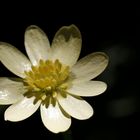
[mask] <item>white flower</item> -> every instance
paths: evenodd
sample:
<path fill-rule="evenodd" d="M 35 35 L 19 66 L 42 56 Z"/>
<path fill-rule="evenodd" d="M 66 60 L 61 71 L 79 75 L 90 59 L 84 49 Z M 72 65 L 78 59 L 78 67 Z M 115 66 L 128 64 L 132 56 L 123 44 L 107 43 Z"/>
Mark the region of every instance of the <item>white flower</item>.
<path fill-rule="evenodd" d="M 47 129 L 55 133 L 66 131 L 70 127 L 71 123 L 71 116 L 77 119 L 82 120 L 90 118 L 93 114 L 93 110 L 91 106 L 84 100 L 79 96 L 87 96 L 87 97 L 99 95 L 105 91 L 107 86 L 104 82 L 98 81 L 90 81 L 94 78 L 100 74 L 106 67 L 108 63 L 108 58 L 105 53 L 100 52 L 92 53 L 77 62 L 80 53 L 81 47 L 81 35 L 79 29 L 74 25 L 72 25 L 67 27 L 65 26 L 61 28 L 56 34 L 52 42 L 51 48 L 47 37 L 43 31 L 37 26 L 32 26 L 28 27 L 25 33 L 25 46 L 27 54 L 30 60 L 23 54 L 13 46 L 7 43 L 1 42 L 0 45 L 0 60 L 9 70 L 21 78 L 18 80 L 14 80 L 4 77 L 0 78 L 0 104 L 12 104 L 5 112 L 5 120 L 13 121 L 14 122 L 23 120 L 29 117 L 40 107 L 41 115 L 42 120 Z"/>

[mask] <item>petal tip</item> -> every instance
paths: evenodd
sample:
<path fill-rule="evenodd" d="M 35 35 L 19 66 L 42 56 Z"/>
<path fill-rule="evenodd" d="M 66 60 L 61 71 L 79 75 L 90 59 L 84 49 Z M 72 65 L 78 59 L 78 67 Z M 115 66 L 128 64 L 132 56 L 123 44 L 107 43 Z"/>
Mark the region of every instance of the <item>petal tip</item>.
<path fill-rule="evenodd" d="M 90 114 L 86 116 L 88 117 L 83 119 L 84 120 L 90 119 L 94 114 L 94 111 L 92 107 L 90 108 L 92 108 Z"/>
<path fill-rule="evenodd" d="M 107 90 L 107 83 L 100 81 L 98 82 L 100 82 L 102 86 L 101 87 L 101 93 L 99 95 L 103 93 Z"/>
<path fill-rule="evenodd" d="M 31 25 L 27 27 L 26 30 L 26 31 L 30 29 L 38 29 L 39 27 L 35 25 Z"/>
<path fill-rule="evenodd" d="M 101 55 L 102 56 L 107 60 L 109 60 L 109 56 L 104 52 L 95 52 L 96 55 Z"/>
<path fill-rule="evenodd" d="M 107 89 L 107 83 L 103 82 L 104 84 L 104 91 L 103 91 L 104 93 Z"/>
<path fill-rule="evenodd" d="M 69 37 L 71 36 L 75 38 L 77 38 L 81 40 L 82 36 L 81 37 L 81 33 L 79 29 L 76 25 L 72 24 L 68 26 L 62 26 L 58 31 L 55 36 L 55 37 L 59 35 L 59 34 L 61 30 L 61 34 L 65 35 L 67 41 L 67 38 L 71 38 Z"/>
<path fill-rule="evenodd" d="M 100 60 L 104 61 L 103 62 L 104 67 L 102 71 L 103 72 L 106 68 L 108 66 L 109 60 L 109 56 L 104 52 L 96 52 L 92 54 L 96 55 L 94 56 L 99 56 L 97 57 L 101 59 Z"/>
<path fill-rule="evenodd" d="M 7 121 L 9 120 L 7 116 L 7 114 L 5 110 L 4 116 L 4 120 Z"/>

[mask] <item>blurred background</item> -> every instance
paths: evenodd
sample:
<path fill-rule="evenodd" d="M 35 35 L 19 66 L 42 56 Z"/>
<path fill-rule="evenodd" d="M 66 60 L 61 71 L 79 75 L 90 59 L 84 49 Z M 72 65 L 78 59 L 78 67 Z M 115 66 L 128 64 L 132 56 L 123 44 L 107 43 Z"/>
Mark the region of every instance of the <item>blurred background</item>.
<path fill-rule="evenodd" d="M 72 124 L 70 129 L 67 133 L 54 134 L 48 131 L 41 122 L 40 113 L 39 111 L 26 120 L 16 123 L 8 122 L 4 121 L 3 115 L 5 110 L 8 106 L 0 106 L 0 135 L 6 139 L 10 137 L 11 139 L 28 138 L 34 138 L 54 140 L 93 140 L 105 140 L 138 139 L 139 135 L 139 130 L 140 124 L 139 120 L 140 116 L 140 100 L 139 75 L 139 51 L 138 38 L 136 35 L 138 28 L 138 24 L 136 20 L 139 18 L 138 9 L 131 4 L 127 5 L 119 4 L 116 3 L 111 5 L 111 3 L 101 6 L 101 4 L 89 3 L 78 3 L 70 1 L 67 1 L 63 3 L 58 3 L 49 4 L 51 3 L 42 4 L 36 3 L 38 6 L 34 6 L 35 2 L 31 4 L 27 3 L 17 3 L 12 8 L 11 3 L 1 5 L 0 14 L 0 41 L 7 42 L 15 46 L 25 54 L 24 41 L 24 33 L 26 28 L 30 25 L 36 25 L 43 29 L 47 34 L 51 42 L 52 41 L 54 34 L 61 26 L 75 24 L 80 29 L 83 40 L 82 49 L 80 57 L 81 58 L 93 52 L 100 51 L 106 52 L 110 59 L 107 69 L 99 76 L 95 79 L 106 82 L 108 84 L 108 88 L 106 92 L 99 96 L 89 98 L 85 98 L 92 106 L 95 112 L 94 116 L 87 120 L 83 121 L 79 121 L 75 119 L 72 119 Z M 15 75 L 10 72 L 0 63 L 0 76 L 12 77 Z M 69 139 L 67 137 L 68 134 Z"/>

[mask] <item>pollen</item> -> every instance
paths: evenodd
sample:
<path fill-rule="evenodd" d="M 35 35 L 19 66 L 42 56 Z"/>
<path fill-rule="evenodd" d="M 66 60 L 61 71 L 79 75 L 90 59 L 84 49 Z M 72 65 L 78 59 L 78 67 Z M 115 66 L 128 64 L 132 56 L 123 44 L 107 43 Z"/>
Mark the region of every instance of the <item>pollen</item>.
<path fill-rule="evenodd" d="M 57 95 L 62 91 L 64 92 L 67 88 L 67 79 L 68 81 L 70 71 L 69 70 L 69 66 L 66 66 L 64 65 L 58 60 L 53 61 L 49 60 L 43 61 L 45 60 L 40 60 L 38 65 L 36 66 L 32 66 L 32 69 L 29 71 L 25 71 L 26 78 L 25 76 L 24 82 L 27 89 L 27 91 L 24 95 L 28 97 L 36 96 L 34 97 L 36 97 L 34 103 L 35 103 L 40 100 L 41 100 L 43 104 L 48 105 L 48 103 L 53 103 L 51 104 L 55 105 Z"/>

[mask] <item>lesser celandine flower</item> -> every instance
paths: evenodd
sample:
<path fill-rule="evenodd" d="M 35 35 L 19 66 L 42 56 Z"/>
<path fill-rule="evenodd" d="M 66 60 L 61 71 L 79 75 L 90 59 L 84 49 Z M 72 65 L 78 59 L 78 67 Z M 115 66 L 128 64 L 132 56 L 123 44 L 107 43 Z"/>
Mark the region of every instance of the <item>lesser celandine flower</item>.
<path fill-rule="evenodd" d="M 105 91 L 107 86 L 104 82 L 98 81 L 90 81 L 94 78 L 100 74 L 106 67 L 108 63 L 108 58 L 105 53 L 100 52 L 92 53 L 85 57 L 81 59 L 77 62 L 80 53 L 82 40 L 80 32 L 75 25 L 65 26 L 59 29 L 54 38 L 52 42 L 51 47 L 47 37 L 43 31 L 38 27 L 33 25 L 28 27 L 25 33 L 25 46 L 27 54 L 29 59 L 17 49 L 13 46 L 7 43 L 0 42 L 0 60 L 9 70 L 21 78 L 18 80 L 13 80 L 9 78 L 4 77 L 0 78 L 0 104 L 12 104 L 5 112 L 5 120 L 13 121 L 14 122 L 23 120 L 29 117 L 40 107 L 41 117 L 44 124 L 49 130 L 55 133 L 66 131 L 70 127 L 71 123 L 71 116 L 77 119 L 82 120 L 90 118 L 93 114 L 93 110 L 91 106 L 84 100 L 79 96 L 86 96 L 86 97 L 99 95 Z"/>

